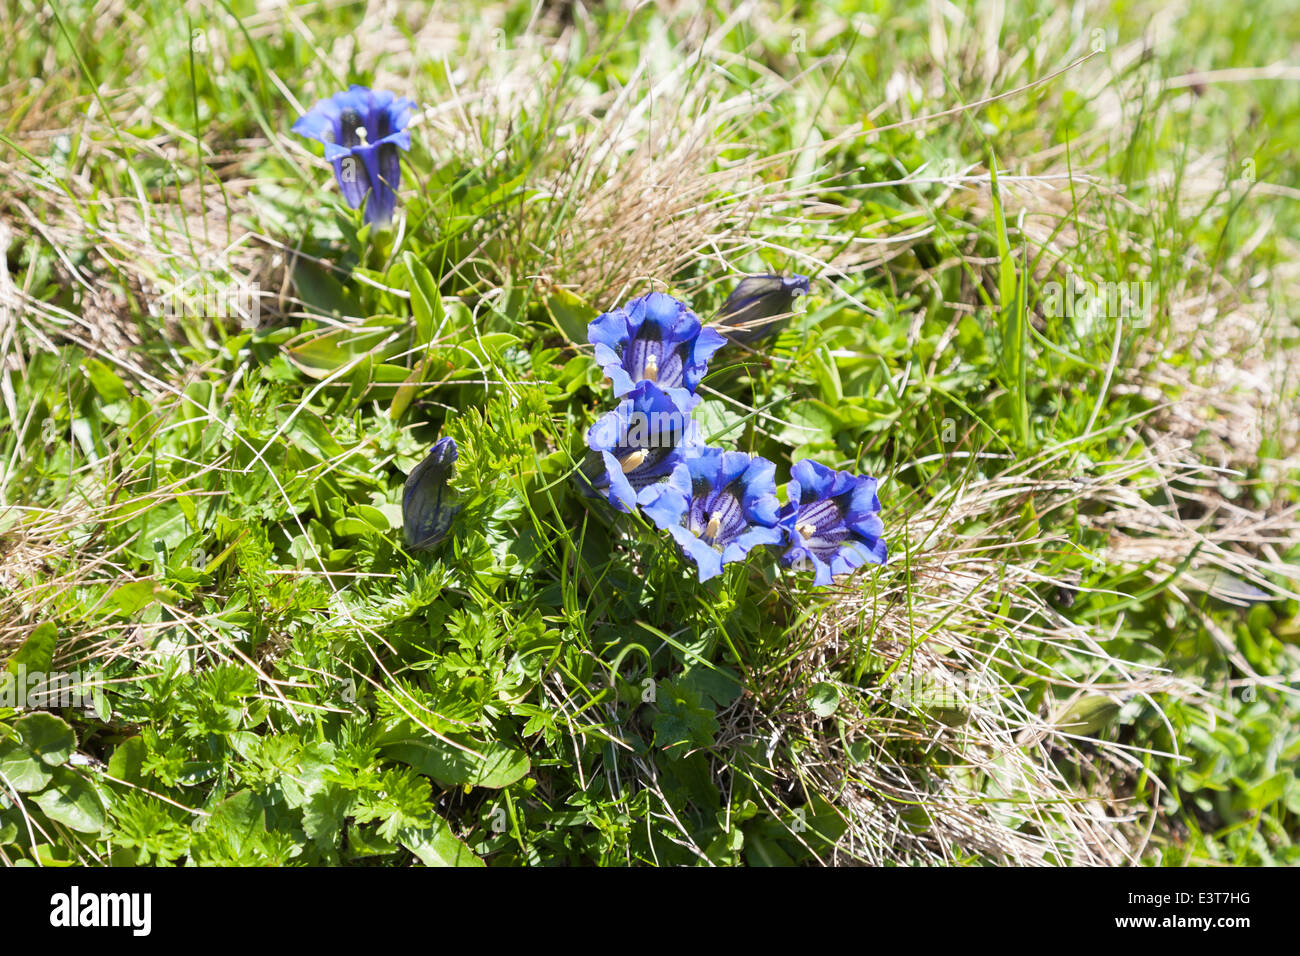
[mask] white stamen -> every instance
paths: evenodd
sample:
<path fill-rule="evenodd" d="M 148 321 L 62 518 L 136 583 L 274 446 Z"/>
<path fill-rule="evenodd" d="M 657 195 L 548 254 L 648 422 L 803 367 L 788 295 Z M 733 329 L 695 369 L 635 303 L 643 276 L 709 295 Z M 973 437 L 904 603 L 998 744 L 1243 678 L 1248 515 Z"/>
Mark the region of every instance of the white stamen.
<path fill-rule="evenodd" d="M 815 524 L 807 523 L 797 524 L 795 529 L 803 538 L 810 538 L 816 535 L 817 529 Z"/>
<path fill-rule="evenodd" d="M 639 449 L 630 453 L 619 462 L 623 473 L 626 474 L 630 473 L 642 464 L 648 456 L 648 452 L 643 449 Z"/>
<path fill-rule="evenodd" d="M 711 540 L 715 539 L 720 529 L 721 521 L 721 511 L 715 511 L 710 517 L 705 529 L 703 537 Z"/>
<path fill-rule="evenodd" d="M 355 131 L 361 145 L 367 145 L 367 132 L 365 126 L 358 126 Z"/>
<path fill-rule="evenodd" d="M 657 382 L 658 376 L 658 370 L 657 359 L 655 355 L 651 354 L 646 357 L 644 368 L 644 375 L 645 379 L 653 383 Z"/>

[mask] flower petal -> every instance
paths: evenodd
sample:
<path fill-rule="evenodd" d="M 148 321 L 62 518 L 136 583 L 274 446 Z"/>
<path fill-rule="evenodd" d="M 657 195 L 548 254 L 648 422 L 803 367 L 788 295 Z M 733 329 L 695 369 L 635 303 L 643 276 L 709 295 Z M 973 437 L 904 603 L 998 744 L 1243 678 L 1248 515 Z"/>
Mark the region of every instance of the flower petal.
<path fill-rule="evenodd" d="M 337 182 L 349 207 L 355 209 L 360 207 L 370 189 L 370 175 L 362 159 L 349 150 L 345 155 L 333 163 Z"/>
<path fill-rule="evenodd" d="M 721 573 L 723 565 L 723 556 L 698 537 L 682 526 L 675 526 L 668 529 L 683 551 L 696 563 L 698 571 L 698 580 L 702 583 Z"/>
<path fill-rule="evenodd" d="M 372 223 L 385 223 L 392 219 L 401 173 L 398 151 L 410 147 L 408 126 L 415 103 L 409 99 L 396 97 L 391 91 L 373 91 L 363 86 L 353 85 L 348 89 L 316 104 L 294 124 L 292 131 L 324 143 L 326 159 L 332 163 L 338 183 L 348 205 L 355 209 L 366 203 L 365 220 Z"/>
<path fill-rule="evenodd" d="M 317 104 L 295 122 L 291 129 L 296 134 L 330 145 L 337 141 L 337 127 L 339 112 L 332 102 L 327 100 Z"/>
<path fill-rule="evenodd" d="M 588 325 L 588 339 L 595 347 L 595 358 L 612 382 L 616 397 L 625 394 L 642 381 L 649 381 L 668 392 L 682 391 L 692 395 L 706 371 L 708 359 L 723 342 L 713 330 L 703 330 L 699 318 L 685 304 L 663 293 L 652 292 L 631 300 L 622 307 L 603 314 Z"/>
<path fill-rule="evenodd" d="M 691 487 L 690 474 L 685 463 L 676 466 L 666 481 L 645 489 L 637 496 L 642 510 L 659 529 L 666 530 L 681 526 L 683 516 L 689 508 Z"/>
<path fill-rule="evenodd" d="M 816 571 L 815 584 L 830 584 L 834 574 L 848 573 L 866 563 L 885 563 L 888 551 L 882 537 L 884 528 L 878 513 L 880 507 L 874 478 L 834 470 L 805 459 L 792 466 L 787 504 L 779 510 L 779 524 L 788 537 L 789 545 L 782 557 L 783 563 L 798 565 L 810 562 Z"/>

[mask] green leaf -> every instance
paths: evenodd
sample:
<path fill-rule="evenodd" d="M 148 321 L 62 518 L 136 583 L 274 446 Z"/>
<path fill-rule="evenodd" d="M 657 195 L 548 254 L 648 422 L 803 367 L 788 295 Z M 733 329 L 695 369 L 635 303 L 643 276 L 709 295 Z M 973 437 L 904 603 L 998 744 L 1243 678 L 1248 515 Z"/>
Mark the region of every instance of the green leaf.
<path fill-rule="evenodd" d="M 125 386 L 119 377 L 105 363 L 93 358 L 86 358 L 83 366 L 93 387 L 103 401 L 109 403 L 129 400 L 130 396 Z"/>
<path fill-rule="evenodd" d="M 138 785 L 143 782 L 143 766 L 146 748 L 143 737 L 137 735 L 124 741 L 115 748 L 108 762 L 108 775 L 122 781 Z"/>
<path fill-rule="evenodd" d="M 449 824 L 442 818 L 435 815 L 431 826 L 422 829 L 404 828 L 397 833 L 397 840 L 419 858 L 427 867 L 481 867 L 485 864 L 453 833 Z"/>
<path fill-rule="evenodd" d="M 1067 733 L 1082 736 L 1092 736 L 1104 729 L 1119 714 L 1120 706 L 1104 694 L 1081 697 L 1053 721 L 1056 727 Z"/>
<path fill-rule="evenodd" d="M 267 851 L 264 845 L 266 835 L 265 812 L 258 795 L 244 789 L 221 802 L 206 820 L 195 823 L 196 831 L 192 844 L 192 857 L 198 864 L 245 865 L 267 861 Z"/>
<path fill-rule="evenodd" d="M 721 809 L 721 795 L 707 755 L 703 750 L 685 755 L 679 750 L 670 750 L 661 764 L 664 775 L 664 791 L 669 800 L 675 803 L 688 800 L 701 809 L 710 812 Z"/>
<path fill-rule="evenodd" d="M 701 695 L 701 699 L 711 701 L 716 708 L 720 709 L 728 707 L 741 695 L 743 688 L 739 677 L 731 669 L 697 666 L 685 673 L 681 679 L 682 683 L 688 685 Z"/>
<path fill-rule="evenodd" d="M 721 400 L 706 400 L 700 402 L 695 408 L 693 416 L 703 438 L 706 442 L 733 442 L 739 440 L 744 432 L 745 418 Z"/>
<path fill-rule="evenodd" d="M 36 792 L 47 786 L 54 775 L 47 765 L 18 741 L 5 740 L 0 742 L 0 773 L 18 792 Z"/>
<path fill-rule="evenodd" d="M 337 847 L 340 833 L 346 821 L 347 813 L 352 801 L 351 796 L 339 786 L 326 785 L 312 794 L 303 810 L 303 830 L 328 862 L 337 862 Z"/>
<path fill-rule="evenodd" d="M 287 424 L 287 432 L 294 445 L 323 461 L 336 461 L 346 457 L 347 451 L 337 440 L 330 427 L 320 416 L 309 410 L 296 410 L 292 423 Z M 288 413 L 282 413 L 286 422 Z"/>
<path fill-rule="evenodd" d="M 389 516 L 376 507 L 358 503 L 350 508 L 351 513 L 369 525 L 371 529 L 381 532 L 386 532 L 395 526 L 390 523 Z"/>
<path fill-rule="evenodd" d="M 1281 770 L 1251 786 L 1246 792 L 1245 796 L 1248 805 L 1255 811 L 1259 811 L 1282 798 L 1290 785 L 1294 783 L 1293 773 L 1289 770 Z"/>
<path fill-rule="evenodd" d="M 573 344 L 586 345 L 588 324 L 597 317 L 597 312 L 579 297 L 573 293 L 557 287 L 546 300 L 546 307 L 557 329 Z"/>
<path fill-rule="evenodd" d="M 806 399 L 799 402 L 789 409 L 785 417 L 789 424 L 778 431 L 782 440 L 797 446 L 830 444 L 845 425 L 844 417 L 829 405 L 817 399 Z"/>
<path fill-rule="evenodd" d="M 56 846 L 41 844 L 33 848 L 34 854 L 43 867 L 60 868 L 65 868 L 77 865 L 77 861 L 72 858 L 72 851 L 67 846 Z"/>
<path fill-rule="evenodd" d="M 757 834 L 747 835 L 745 850 L 745 858 L 747 863 L 752 866 L 775 867 L 792 867 L 796 865 L 796 861 L 784 851 L 776 840 L 771 840 Z"/>
<path fill-rule="evenodd" d="M 374 531 L 373 527 L 367 522 L 355 517 L 338 518 L 333 525 L 334 534 L 339 537 L 348 537 L 357 536 Z"/>
<path fill-rule="evenodd" d="M 126 851 L 109 859 L 109 866 L 128 866 L 157 864 L 168 865 L 188 853 L 192 837 L 192 830 L 186 813 L 182 810 L 133 790 L 115 801 L 112 807 L 114 851 Z"/>
<path fill-rule="evenodd" d="M 361 311 L 353 296 L 332 273 L 306 260 L 299 260 L 293 274 L 293 280 L 303 301 L 315 311 L 325 314 L 344 315 L 356 315 Z"/>
<path fill-rule="evenodd" d="M 109 599 L 110 603 L 115 606 L 119 615 L 123 617 L 130 617 L 149 605 L 154 601 L 158 588 L 154 581 L 145 579 L 120 586 L 113 591 Z"/>
<path fill-rule="evenodd" d="M 996 158 L 990 158 L 991 193 L 999 266 L 998 284 L 1004 382 L 1014 410 L 1013 420 L 1022 446 L 1029 438 L 1029 416 L 1027 390 L 1025 287 L 1017 272 L 1015 254 L 1010 243 L 1001 195 Z"/>
<path fill-rule="evenodd" d="M 76 737 L 70 726 L 59 717 L 45 713 L 33 713 L 17 721 L 14 725 L 27 748 L 49 766 L 58 767 L 67 761 L 76 745 Z"/>
<path fill-rule="evenodd" d="M 474 749 L 483 755 L 482 759 L 435 738 L 409 738 L 386 745 L 383 752 L 389 758 L 406 764 L 446 786 L 473 786 L 497 789 L 510 785 L 526 775 L 531 767 L 527 755 L 500 744 L 474 744 Z"/>
<path fill-rule="evenodd" d="M 472 357 L 478 363 L 464 363 L 466 368 L 482 371 L 490 368 L 498 361 L 505 350 L 519 341 L 518 337 L 506 332 L 493 332 L 466 339 L 458 343 L 458 350 Z"/>
<path fill-rule="evenodd" d="M 426 344 L 433 338 L 437 325 L 440 324 L 445 314 L 441 296 L 437 283 L 426 266 L 409 250 L 403 253 L 403 261 L 410 277 L 408 285 L 413 318 L 415 319 L 417 343 Z"/>
<path fill-rule="evenodd" d="M 841 700 L 840 691 L 834 684 L 823 682 L 818 682 L 811 688 L 808 699 L 811 710 L 819 717 L 825 718 L 831 716 L 838 708 Z"/>
<path fill-rule="evenodd" d="M 288 348 L 289 359 L 304 373 L 314 378 L 325 378 L 338 369 L 369 355 L 375 360 L 379 361 L 401 351 L 400 346 L 392 342 L 393 329 L 384 325 L 395 326 L 404 320 L 388 316 L 375 316 L 370 318 L 364 326 L 313 332 L 301 342 Z M 405 376 L 410 370 L 399 369 L 401 375 Z"/>
<path fill-rule="evenodd" d="M 11 674 L 28 673 L 49 673 L 57 641 L 57 627 L 52 621 L 45 621 L 38 625 L 10 658 L 7 664 L 7 669 Z"/>
<path fill-rule="evenodd" d="M 348 859 L 354 859 L 375 856 L 385 856 L 398 852 L 398 845 L 383 838 L 373 829 L 369 827 L 353 825 L 347 830 Z"/>
<path fill-rule="evenodd" d="M 47 789 L 35 795 L 32 799 L 50 819 L 79 832 L 98 833 L 104 828 L 106 821 L 104 806 L 96 789 L 91 783 L 80 775 L 66 768 L 60 767 L 54 770 L 54 779 Z"/>
<path fill-rule="evenodd" d="M 660 711 L 653 723 L 656 746 L 666 749 L 678 746 L 695 747 L 707 747 L 712 745 L 719 726 L 713 708 L 707 705 L 700 694 L 686 679 L 676 681 L 668 680 L 661 682 L 657 694 L 657 701 Z"/>

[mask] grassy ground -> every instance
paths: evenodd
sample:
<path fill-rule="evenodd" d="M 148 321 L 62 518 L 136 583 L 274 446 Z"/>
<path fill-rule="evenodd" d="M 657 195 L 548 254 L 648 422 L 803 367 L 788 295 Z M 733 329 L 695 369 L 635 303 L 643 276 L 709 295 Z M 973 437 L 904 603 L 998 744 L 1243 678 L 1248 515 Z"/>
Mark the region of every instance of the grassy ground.
<path fill-rule="evenodd" d="M 98 689 L 81 707 L 0 708 L 0 861 L 13 863 L 702 864 L 880 863 L 1265 864 L 1300 861 L 1297 449 L 1300 25 L 1286 3 L 940 3 L 470 4 L 7 0 L 0 58 L 0 490 L 0 656 L 16 679 L 26 672 L 75 672 Z M 802 457 L 879 476 L 891 560 L 827 589 L 761 558 L 702 585 L 665 535 L 581 498 L 571 478 L 608 393 L 585 340 L 588 320 L 654 287 L 683 297 L 707 320 L 743 273 L 807 273 L 814 286 L 788 331 L 754 352 L 724 351 L 701 388 L 706 433 L 787 466 Z M 314 145 L 288 132 L 303 109 L 354 81 L 420 102 L 395 230 L 362 229 Z M 457 438 L 463 509 L 446 543 L 415 555 L 402 548 L 403 479 L 441 434 Z"/>

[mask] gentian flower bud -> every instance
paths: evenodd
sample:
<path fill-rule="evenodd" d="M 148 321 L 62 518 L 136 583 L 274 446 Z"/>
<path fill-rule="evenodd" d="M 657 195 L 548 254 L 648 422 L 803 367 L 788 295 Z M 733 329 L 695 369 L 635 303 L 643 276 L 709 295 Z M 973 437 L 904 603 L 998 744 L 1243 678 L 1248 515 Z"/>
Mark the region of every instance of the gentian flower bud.
<path fill-rule="evenodd" d="M 751 345 L 778 332 L 788 324 L 792 316 L 794 299 L 799 295 L 809 293 L 810 280 L 801 274 L 785 277 L 773 275 L 760 275 L 743 278 L 719 310 L 716 321 L 725 327 L 726 338 L 735 343 Z"/>
<path fill-rule="evenodd" d="M 408 545 L 414 550 L 429 549 L 444 537 L 459 506 L 454 503 L 455 494 L 448 486 L 448 481 L 458 456 L 457 445 L 452 437 L 443 437 L 436 442 L 428 456 L 413 469 L 406 480 L 403 498 L 404 533 Z"/>

